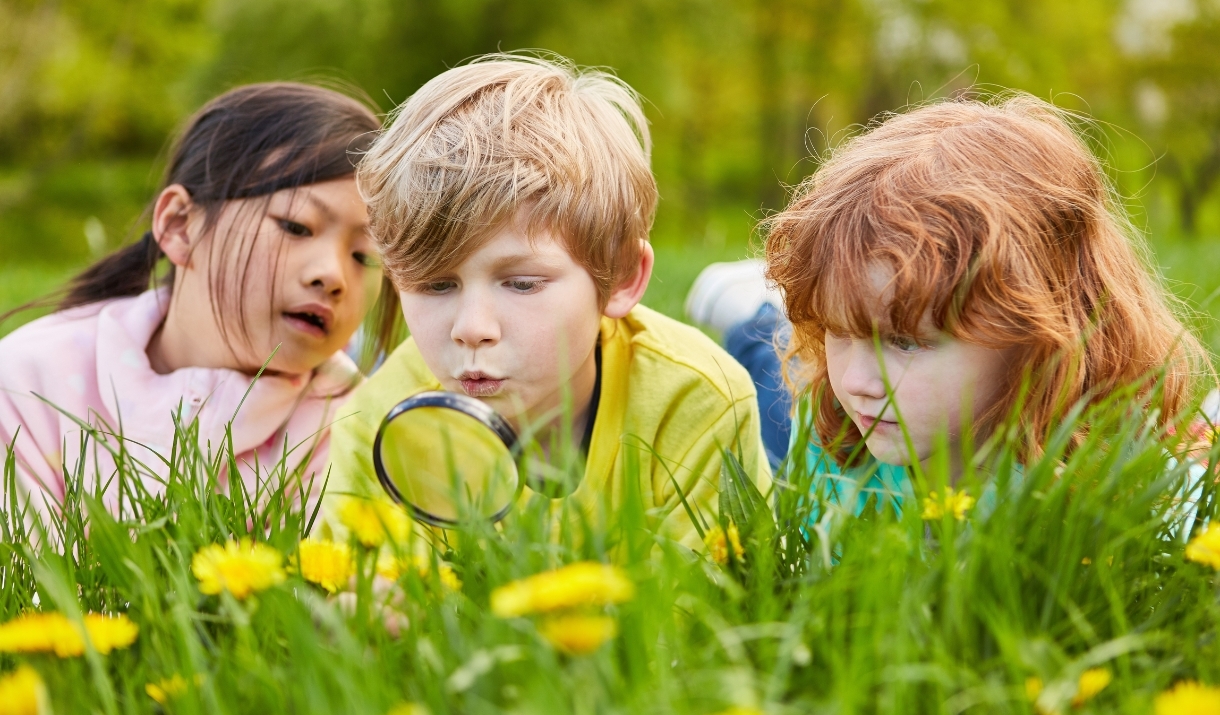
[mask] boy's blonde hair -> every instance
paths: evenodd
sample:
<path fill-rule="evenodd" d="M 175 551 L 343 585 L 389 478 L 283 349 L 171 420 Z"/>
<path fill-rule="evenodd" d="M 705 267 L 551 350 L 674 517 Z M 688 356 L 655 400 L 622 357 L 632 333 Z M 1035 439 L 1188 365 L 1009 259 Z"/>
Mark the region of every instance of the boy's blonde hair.
<path fill-rule="evenodd" d="M 1179 318 L 1180 308 L 1148 266 L 1143 243 L 1127 219 L 1098 159 L 1073 129 L 1068 114 L 1027 94 L 1012 94 L 991 102 L 945 101 L 891 117 L 841 147 L 800 187 L 788 208 L 768 221 L 768 274 L 784 289 L 787 312 L 794 325 L 790 352 L 800 359 L 796 387 L 814 391 L 814 426 L 822 445 L 843 444 L 836 457 L 841 463 L 862 436 L 828 388 L 825 342 L 826 333 L 869 336 L 874 330 L 868 268 L 878 262 L 894 271 L 884 327 L 901 334 L 916 335 L 922 316 L 929 312 L 936 328 L 964 341 L 993 348 L 1017 347 L 1020 353 L 1001 398 L 980 422 L 995 425 L 1020 403 L 1024 458 L 1033 459 L 1067 410 L 1079 400 L 1097 401 L 1120 386 L 1163 378 L 1156 415 L 1162 422 L 1176 417 L 1197 395 L 1203 377 L 1211 374 L 1206 350 Z M 1032 384 L 1022 383 L 1022 369 L 1032 370 Z"/>
<path fill-rule="evenodd" d="M 364 156 L 356 177 L 368 207 L 373 235 L 381 250 L 387 273 L 400 290 L 423 284 L 460 264 L 498 227 L 519 217 L 529 236 L 548 229 L 593 276 L 603 305 L 615 287 L 632 276 L 639 263 L 641 240 L 648 238 L 658 197 L 649 162 L 651 139 L 637 94 L 624 82 L 604 72 L 579 68 L 565 60 L 494 53 L 434 77 L 395 111 L 389 126 Z"/>

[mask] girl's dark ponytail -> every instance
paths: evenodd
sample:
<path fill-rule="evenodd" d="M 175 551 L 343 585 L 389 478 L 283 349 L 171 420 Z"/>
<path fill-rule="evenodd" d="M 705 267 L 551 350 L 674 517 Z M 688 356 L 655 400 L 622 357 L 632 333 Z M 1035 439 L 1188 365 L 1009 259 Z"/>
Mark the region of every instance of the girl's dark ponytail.
<path fill-rule="evenodd" d="M 138 295 L 149 289 L 159 260 L 162 254 L 151 230 L 144 233 L 138 242 L 124 247 L 99 260 L 72 279 L 63 298 L 58 302 L 58 309 L 62 310 L 114 298 Z M 170 274 L 165 282 L 172 282 L 172 265 Z"/>

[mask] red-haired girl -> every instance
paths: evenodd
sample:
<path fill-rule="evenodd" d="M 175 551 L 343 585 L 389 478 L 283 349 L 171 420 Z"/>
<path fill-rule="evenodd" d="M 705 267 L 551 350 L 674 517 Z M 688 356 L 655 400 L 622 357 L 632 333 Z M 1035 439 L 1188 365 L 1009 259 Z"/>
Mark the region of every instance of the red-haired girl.
<path fill-rule="evenodd" d="M 899 495 L 909 493 L 905 465 L 930 459 L 940 438 L 946 440 L 950 459 L 960 459 L 965 434 L 979 445 L 1016 409 L 1020 459 L 1035 459 L 1067 410 L 1081 400 L 1096 401 L 1122 385 L 1162 383 L 1150 413 L 1167 422 L 1191 405 L 1209 368 L 1205 350 L 1179 319 L 1176 306 L 1147 265 L 1143 249 L 1098 161 L 1059 109 L 1020 93 L 993 102 L 945 101 L 893 116 L 843 145 L 797 190 L 790 205 L 767 222 L 767 275 L 779 287 L 791 328 L 789 353 L 793 386 L 812 403 L 798 411 L 793 433 L 809 432 L 808 463 L 825 472 L 863 479 L 858 486 Z"/>

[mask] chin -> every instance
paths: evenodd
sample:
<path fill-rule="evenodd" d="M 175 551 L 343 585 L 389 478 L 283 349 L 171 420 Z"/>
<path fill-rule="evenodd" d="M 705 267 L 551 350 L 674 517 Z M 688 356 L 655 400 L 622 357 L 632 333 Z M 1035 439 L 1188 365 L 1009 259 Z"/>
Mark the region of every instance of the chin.
<path fill-rule="evenodd" d="M 887 441 L 875 444 L 866 441 L 866 446 L 870 454 L 879 462 L 895 466 L 909 466 L 912 462 L 910 452 L 904 443 L 895 444 Z"/>

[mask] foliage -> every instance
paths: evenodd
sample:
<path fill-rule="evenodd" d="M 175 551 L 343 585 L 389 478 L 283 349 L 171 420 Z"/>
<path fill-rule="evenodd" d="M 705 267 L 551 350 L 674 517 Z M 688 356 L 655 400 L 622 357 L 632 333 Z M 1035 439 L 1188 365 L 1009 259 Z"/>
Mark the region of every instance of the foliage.
<path fill-rule="evenodd" d="M 208 97 L 239 82 L 275 79 L 339 79 L 388 111 L 432 76 L 472 56 L 491 51 L 544 47 L 587 65 L 609 65 L 644 95 L 656 140 L 654 163 L 663 196 L 657 234 L 667 240 L 716 246 L 745 238 L 760 213 L 783 205 L 783 185 L 796 183 L 815 168 L 822 153 L 874 116 L 921 101 L 972 90 L 1022 89 L 1101 119 L 1093 138 L 1128 194 L 1139 194 L 1155 230 L 1180 230 L 1188 235 L 1220 232 L 1220 201 L 1216 201 L 1217 87 L 1215 0 L 1030 2 L 943 0 L 678 0 L 568 0 L 557 4 L 538 0 L 256 0 L 140 0 L 119 5 L 88 0 L 0 0 L 0 242 L 6 255 L 45 262 L 83 261 L 91 253 L 82 228 L 92 216 L 105 229 L 100 251 L 132 236 L 157 178 L 157 158 L 174 128 Z"/>
<path fill-rule="evenodd" d="M 638 492 L 628 489 L 625 508 L 602 527 L 537 496 L 499 527 L 472 523 L 425 555 L 429 567 L 395 569 L 393 586 L 378 576 L 378 552 L 354 540 L 345 546 L 354 575 L 335 595 L 296 568 L 240 601 L 223 588 L 213 596 L 191 570 L 193 555 L 247 538 L 301 566 L 316 542 L 302 540 L 313 515 L 299 505 L 305 488 L 274 464 L 251 486 L 219 489 L 231 459 L 228 444 L 211 454 L 198 448 L 193 425 L 181 425 L 160 481 L 116 447 L 118 468 L 107 488 L 81 468 L 68 468 L 63 512 L 47 518 L 5 511 L 0 549 L 0 622 L 31 611 L 55 611 L 76 622 L 86 612 L 125 614 L 139 629 L 131 646 L 81 657 L 0 656 L 0 672 L 27 665 L 36 669 L 56 712 L 391 712 L 652 712 L 659 713 L 768 712 L 1145 712 L 1177 702 L 1210 703 L 1220 681 L 1220 571 L 1187 548 L 1218 513 L 1214 473 L 1184 454 L 1185 447 L 1128 408 L 1130 395 L 1120 395 L 1082 416 L 1093 426 L 1083 446 L 1067 451 L 1075 419 L 1065 420 L 1037 463 L 1016 467 L 1006 430 L 988 444 L 955 489 L 978 498 L 971 508 L 924 517 L 916 501 L 900 515 L 866 507 L 860 517 L 816 497 L 799 449 L 770 498 L 757 493 L 731 453 L 724 455 L 720 533 L 738 534 L 722 559 L 686 550 L 656 534 Z M 934 459 L 915 487 L 919 499 L 943 492 L 945 460 Z M 14 503 L 15 462 L 10 451 L 5 470 L 10 504 Z"/>

